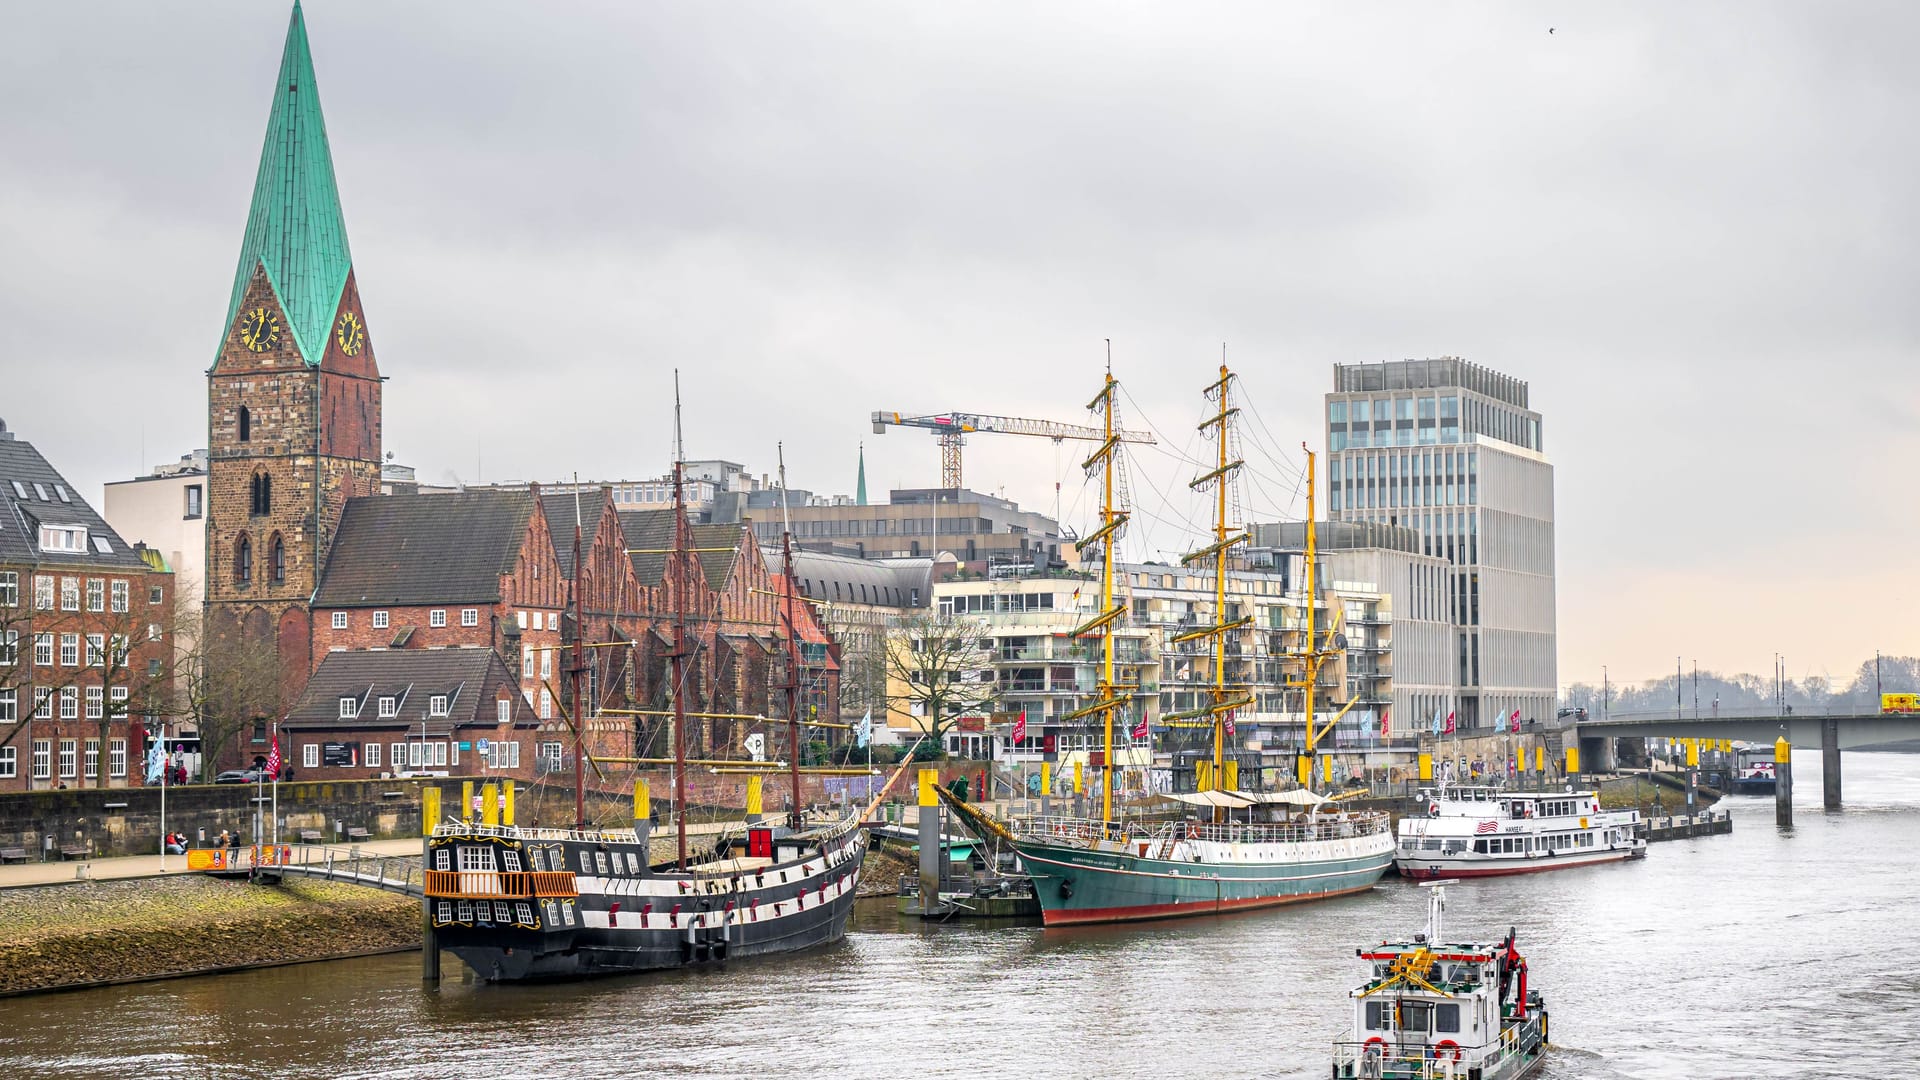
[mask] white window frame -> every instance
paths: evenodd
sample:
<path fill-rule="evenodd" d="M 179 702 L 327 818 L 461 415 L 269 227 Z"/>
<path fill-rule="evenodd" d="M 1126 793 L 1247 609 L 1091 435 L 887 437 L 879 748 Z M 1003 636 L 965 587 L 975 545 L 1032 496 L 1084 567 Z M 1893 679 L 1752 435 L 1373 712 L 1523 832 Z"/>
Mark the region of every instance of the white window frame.
<path fill-rule="evenodd" d="M 438 718 L 448 716 L 448 698 L 444 695 L 432 695 L 429 699 L 428 716 Z"/>
<path fill-rule="evenodd" d="M 553 649 L 541 649 L 540 654 L 540 675 L 543 680 L 552 677 Z"/>
<path fill-rule="evenodd" d="M 510 722 L 512 717 L 512 702 L 510 698 L 503 698 L 496 701 L 496 718 L 498 723 L 505 724 Z"/>
<path fill-rule="evenodd" d="M 75 778 L 77 774 L 77 740 L 71 738 L 59 740 L 59 776 L 68 779 Z"/>
<path fill-rule="evenodd" d="M 393 696 L 380 696 L 377 703 L 377 717 L 382 718 L 391 718 L 397 716 L 397 698 Z"/>
<path fill-rule="evenodd" d="M 370 768 L 382 768 L 382 744 L 374 741 L 364 744 L 362 760 L 364 766 Z"/>
<path fill-rule="evenodd" d="M 429 613 L 429 626 L 432 628 L 444 628 L 447 624 L 446 612 L 445 609 L 431 609 Z"/>
<path fill-rule="evenodd" d="M 85 582 L 86 610 L 91 613 L 103 613 L 105 609 L 105 579 L 89 578 Z"/>
<path fill-rule="evenodd" d="M 129 688 L 125 686 L 114 686 L 109 689 L 108 697 L 109 707 L 109 716 L 125 717 L 127 713 L 126 705 L 129 699 Z"/>
<path fill-rule="evenodd" d="M 18 769 L 17 751 L 14 746 L 9 745 L 0 748 L 0 779 L 11 779 L 16 777 Z"/>
<path fill-rule="evenodd" d="M 110 582 L 110 610 L 114 613 L 127 613 L 130 609 L 130 592 L 129 583 L 123 579 L 115 579 Z"/>
<path fill-rule="evenodd" d="M 19 607 L 19 576 L 17 571 L 0 571 L 0 607 Z"/>
<path fill-rule="evenodd" d="M 78 719 L 79 713 L 79 688 L 74 686 L 61 687 L 59 711 L 61 719 L 66 720 Z"/>
<path fill-rule="evenodd" d="M 460 625 L 464 627 L 474 627 L 478 626 L 478 612 L 476 608 L 465 608 L 461 610 L 460 621 Z"/>
<path fill-rule="evenodd" d="M 105 718 L 105 699 L 104 688 L 99 686 L 89 686 L 84 688 L 86 718 L 90 720 L 99 720 Z"/>
<path fill-rule="evenodd" d="M 31 765 L 32 779 L 45 781 L 52 779 L 52 741 L 48 739 L 33 740 Z"/>
<path fill-rule="evenodd" d="M 521 610 L 517 612 L 517 620 L 520 629 L 524 630 L 528 628 L 528 621 L 529 612 L 525 610 Z"/>
<path fill-rule="evenodd" d="M 54 701 L 57 693 L 54 688 L 45 686 L 35 686 L 34 691 L 34 705 L 33 718 L 45 720 L 52 719 L 54 714 Z"/>
<path fill-rule="evenodd" d="M 331 628 L 335 630 L 343 630 L 348 629 L 349 623 L 349 616 L 347 612 L 343 611 L 336 611 L 331 614 Z"/>
<path fill-rule="evenodd" d="M 318 768 L 320 764 L 320 752 L 321 748 L 318 743 L 308 742 L 301 746 L 303 768 L 312 769 Z"/>
<path fill-rule="evenodd" d="M 120 737 L 116 737 L 109 740 L 108 769 L 110 778 L 125 778 L 127 774 L 127 739 Z"/>
<path fill-rule="evenodd" d="M 534 677 L 535 667 L 535 650 L 527 649 L 523 651 L 523 680 L 530 680 Z"/>
<path fill-rule="evenodd" d="M 99 738 L 86 738 L 84 742 L 82 758 L 83 768 L 82 774 L 84 779 L 91 780 L 97 780 L 99 775 L 101 745 Z"/>
<path fill-rule="evenodd" d="M 78 578 L 72 577 L 62 577 L 60 588 L 60 609 L 69 612 L 78 612 L 80 608 L 80 582 Z"/>
<path fill-rule="evenodd" d="M 18 689 L 14 687 L 0 688 L 0 724 L 10 724 L 17 723 L 19 719 L 19 708 Z"/>
<path fill-rule="evenodd" d="M 50 611 L 55 609 L 55 578 L 50 575 L 35 575 L 34 580 L 34 609 L 39 610 Z"/>
<path fill-rule="evenodd" d="M 390 770 L 397 771 L 406 767 L 407 753 L 406 748 L 408 744 L 401 742 L 391 743 L 388 765 Z"/>
<path fill-rule="evenodd" d="M 0 666 L 16 666 L 18 662 L 19 650 L 19 632 L 16 630 L 0 631 Z"/>
<path fill-rule="evenodd" d="M 539 690 L 539 715 L 542 720 L 552 720 L 552 701 L 550 691 L 544 687 Z"/>
<path fill-rule="evenodd" d="M 61 633 L 60 638 L 60 667 L 78 667 L 80 660 L 80 635 L 76 633 Z"/>
<path fill-rule="evenodd" d="M 52 667 L 55 662 L 55 635 L 51 632 L 40 632 L 34 634 L 34 662 L 36 666 L 45 667 Z"/>
<path fill-rule="evenodd" d="M 86 634 L 86 667 L 101 667 L 105 665 L 106 653 L 106 638 L 104 634 Z"/>
<path fill-rule="evenodd" d="M 372 627 L 375 629 L 387 629 L 390 625 L 389 613 L 384 610 L 377 610 L 372 613 Z"/>
<path fill-rule="evenodd" d="M 359 710 L 357 698 L 343 696 L 338 699 L 338 718 L 345 719 L 352 719 L 357 718 Z"/>

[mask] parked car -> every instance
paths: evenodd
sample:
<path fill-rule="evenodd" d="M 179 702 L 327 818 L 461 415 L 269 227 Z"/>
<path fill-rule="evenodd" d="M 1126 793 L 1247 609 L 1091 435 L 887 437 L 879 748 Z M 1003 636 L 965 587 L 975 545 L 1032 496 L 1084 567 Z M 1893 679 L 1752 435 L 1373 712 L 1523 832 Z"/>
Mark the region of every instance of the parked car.
<path fill-rule="evenodd" d="M 261 782 L 267 778 L 264 770 L 251 768 L 243 770 L 233 770 L 222 772 L 214 778 L 213 783 L 218 784 L 249 784 Z"/>

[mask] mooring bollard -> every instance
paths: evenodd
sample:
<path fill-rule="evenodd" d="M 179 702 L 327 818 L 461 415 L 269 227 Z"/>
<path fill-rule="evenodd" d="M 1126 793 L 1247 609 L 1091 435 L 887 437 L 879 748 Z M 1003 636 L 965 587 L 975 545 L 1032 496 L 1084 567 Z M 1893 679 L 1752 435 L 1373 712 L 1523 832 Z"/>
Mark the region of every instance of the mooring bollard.
<path fill-rule="evenodd" d="M 1776 810 L 1776 827 L 1791 829 L 1793 824 L 1791 746 L 1783 736 L 1777 740 L 1775 746 Z"/>

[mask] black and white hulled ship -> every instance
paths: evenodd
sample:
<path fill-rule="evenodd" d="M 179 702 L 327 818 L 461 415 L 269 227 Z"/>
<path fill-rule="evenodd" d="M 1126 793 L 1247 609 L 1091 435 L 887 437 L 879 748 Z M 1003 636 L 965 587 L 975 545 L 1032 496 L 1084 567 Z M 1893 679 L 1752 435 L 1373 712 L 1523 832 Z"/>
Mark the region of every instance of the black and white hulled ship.
<path fill-rule="evenodd" d="M 648 865 L 647 846 L 633 830 L 564 830 L 451 823 L 439 826 L 428 842 L 427 909 L 441 944 L 489 981 L 511 982 L 568 979 L 719 963 L 734 958 L 795 951 L 840 940 L 846 931 L 868 838 L 852 818 L 800 833 L 785 828 L 751 827 L 745 837 L 723 840 L 705 863 Z"/>

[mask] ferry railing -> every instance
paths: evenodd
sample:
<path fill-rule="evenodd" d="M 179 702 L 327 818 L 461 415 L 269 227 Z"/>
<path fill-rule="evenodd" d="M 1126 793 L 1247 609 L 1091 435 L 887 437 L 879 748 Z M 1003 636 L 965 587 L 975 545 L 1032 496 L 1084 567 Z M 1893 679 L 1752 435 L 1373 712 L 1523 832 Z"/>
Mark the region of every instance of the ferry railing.
<path fill-rule="evenodd" d="M 1096 819 L 1053 816 L 1040 816 L 1016 820 L 1015 833 L 1024 837 L 1087 843 L 1103 841 L 1123 844 L 1145 840 L 1157 843 L 1156 851 L 1182 839 L 1227 843 L 1292 843 L 1361 837 L 1389 832 L 1391 816 L 1383 812 L 1364 812 L 1311 821 L 1286 823 L 1209 823 L 1188 821 L 1166 822 L 1124 821 L 1109 823 Z"/>
<path fill-rule="evenodd" d="M 425 871 L 425 896 L 435 898 L 506 899 L 573 898 L 579 896 L 575 876 L 572 872 L 537 871 L 504 872 L 486 871 L 433 871 Z"/>
<path fill-rule="evenodd" d="M 1421 1041 L 1335 1041 L 1333 1057 L 1333 1075 L 1340 1080 L 1462 1080 L 1470 1076 L 1500 1075 L 1514 1059 L 1536 1057 L 1544 1050 L 1538 1018 L 1532 1018 L 1506 1029 L 1491 1043 L 1441 1048 L 1430 1046 Z M 1453 1060 L 1457 1050 L 1460 1060 Z"/>

